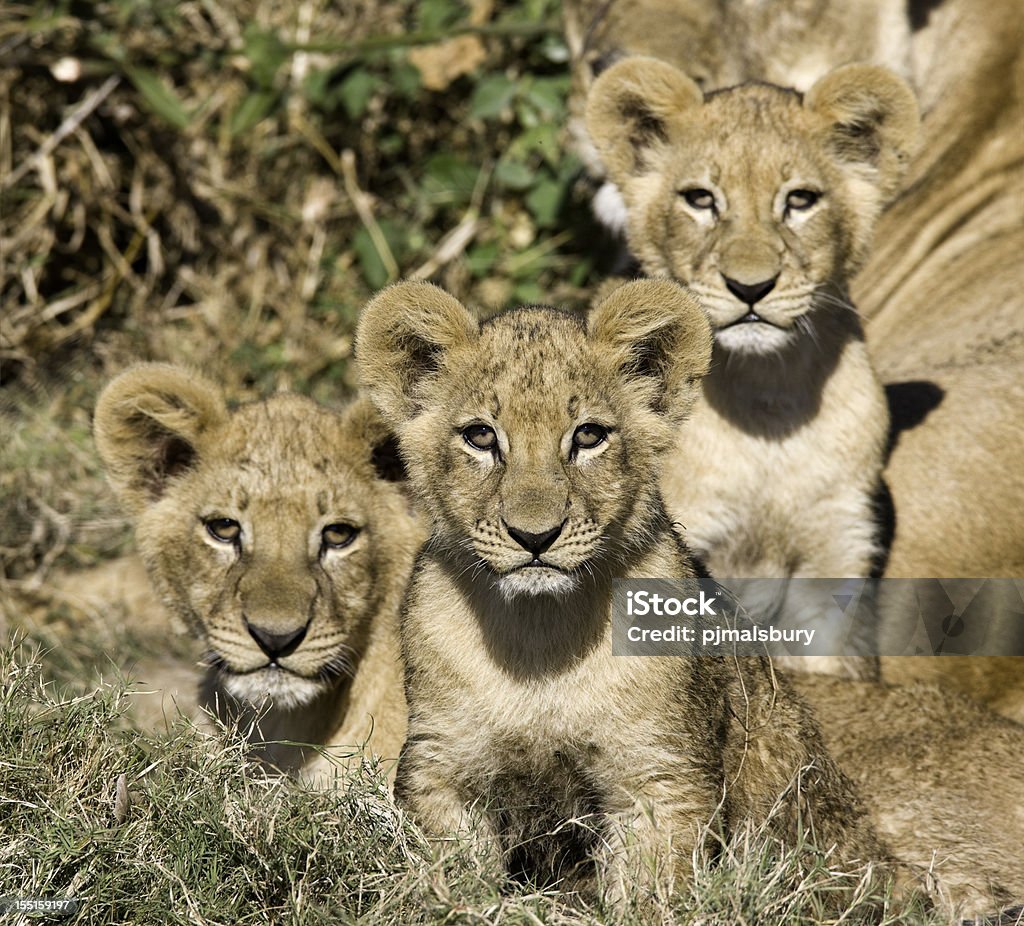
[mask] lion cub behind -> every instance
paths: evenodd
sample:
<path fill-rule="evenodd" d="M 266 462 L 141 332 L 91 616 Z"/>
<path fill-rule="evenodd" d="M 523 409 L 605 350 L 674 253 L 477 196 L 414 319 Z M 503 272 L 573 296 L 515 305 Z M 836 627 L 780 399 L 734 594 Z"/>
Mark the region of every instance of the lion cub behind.
<path fill-rule="evenodd" d="M 918 133 L 918 112 L 912 91 L 900 78 L 881 68 L 857 65 L 838 69 L 815 83 L 807 94 L 759 83 L 704 95 L 692 79 L 667 63 L 649 58 L 627 58 L 598 77 L 588 100 L 588 130 L 628 208 L 627 241 L 645 274 L 670 277 L 691 286 L 703 304 L 715 333 L 711 370 L 663 481 L 667 505 L 685 526 L 687 539 L 717 578 L 860 578 L 878 570 L 884 553 L 877 508 L 889 423 L 885 393 L 872 368 L 858 315 L 848 296 L 848 282 L 868 254 L 872 231 L 884 204 L 894 195 Z M 793 583 L 774 605 L 785 624 L 813 628 L 827 658 L 800 663 L 801 667 L 856 676 L 877 674 L 876 661 L 838 657 L 844 625 L 828 618 L 834 602 Z M 864 627 L 854 652 L 874 653 L 874 628 Z"/>
<path fill-rule="evenodd" d="M 299 395 L 281 395 L 229 411 L 220 388 L 190 371 L 163 364 L 141 364 L 112 380 L 100 397 L 95 414 L 95 439 L 110 479 L 126 509 L 136 517 L 135 538 L 150 577 L 163 603 L 205 644 L 208 669 L 200 700 L 223 718 L 258 719 L 252 736 L 264 742 L 259 752 L 271 764 L 328 783 L 332 765 L 314 747 L 338 746 L 334 754 L 371 754 L 394 763 L 404 739 L 406 720 L 397 637 L 398 609 L 421 534 L 401 490 L 391 479 L 398 471 L 397 457 L 388 454 L 390 436 L 370 403 L 360 399 L 338 415 Z M 279 740 L 313 745 L 313 749 L 283 744 Z"/>
<path fill-rule="evenodd" d="M 611 900 L 670 880 L 685 883 L 702 826 L 712 823 L 724 834 L 746 821 L 773 820 L 783 840 L 812 825 L 819 847 L 835 847 L 834 865 L 885 858 L 850 783 L 829 759 L 810 713 L 764 661 L 612 656 L 610 620 L 612 577 L 696 577 L 694 561 L 666 514 L 657 486 L 660 466 L 698 392 L 711 353 L 709 328 L 697 300 L 671 282 L 639 281 L 618 289 L 586 319 L 552 309 L 528 306 L 479 323 L 452 297 L 430 284 L 400 284 L 383 291 L 365 308 L 356 337 L 360 381 L 398 436 L 413 492 L 433 523 L 432 535 L 417 559 L 400 626 L 410 713 L 408 740 L 400 759 L 396 792 L 429 833 L 442 836 L 468 830 L 513 874 L 571 885 L 593 881 L 595 867 Z"/>

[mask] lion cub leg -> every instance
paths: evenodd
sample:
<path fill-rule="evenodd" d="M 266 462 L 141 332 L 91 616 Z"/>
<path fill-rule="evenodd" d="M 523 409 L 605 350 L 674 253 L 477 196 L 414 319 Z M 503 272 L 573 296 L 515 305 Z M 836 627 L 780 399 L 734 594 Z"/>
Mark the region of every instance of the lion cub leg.
<path fill-rule="evenodd" d="M 449 846 L 467 846 L 483 867 L 493 872 L 503 871 L 504 863 L 501 841 L 490 816 L 481 808 L 468 805 L 458 783 L 460 779 L 447 762 L 439 759 L 435 744 L 429 744 L 422 740 L 408 740 L 402 751 L 395 786 L 396 802 L 410 812 L 439 854 L 443 855 Z"/>
<path fill-rule="evenodd" d="M 614 909 L 623 910 L 639 898 L 653 905 L 667 904 L 690 879 L 690 859 L 702 836 L 702 821 L 711 822 L 717 810 L 711 783 L 699 788 L 692 787 L 693 770 L 672 771 L 648 784 L 628 808 L 607 813 L 603 821 L 601 842 L 593 855 L 603 899 Z"/>

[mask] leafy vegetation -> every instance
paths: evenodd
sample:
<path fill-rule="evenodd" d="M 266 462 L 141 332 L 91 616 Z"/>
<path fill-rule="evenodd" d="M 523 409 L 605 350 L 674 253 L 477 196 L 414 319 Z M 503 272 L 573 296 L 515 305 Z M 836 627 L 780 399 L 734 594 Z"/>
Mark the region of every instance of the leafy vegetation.
<path fill-rule="evenodd" d="M 56 2 L 6 6 L 0 27 L 0 416 L 11 439 L 0 446 L 0 545 L 3 574 L 13 579 L 105 558 L 123 547 L 126 527 L 100 480 L 88 436 L 90 409 L 103 382 L 134 359 L 164 360 L 202 367 L 242 399 L 289 387 L 334 402 L 354 387 L 348 362 L 358 309 L 375 290 L 398 277 L 433 279 L 484 311 L 533 300 L 575 305 L 585 300 L 599 237 L 577 188 L 579 168 L 563 137 L 568 79 L 557 2 L 361 0 L 339 4 L 269 0 L 105 0 Z"/>

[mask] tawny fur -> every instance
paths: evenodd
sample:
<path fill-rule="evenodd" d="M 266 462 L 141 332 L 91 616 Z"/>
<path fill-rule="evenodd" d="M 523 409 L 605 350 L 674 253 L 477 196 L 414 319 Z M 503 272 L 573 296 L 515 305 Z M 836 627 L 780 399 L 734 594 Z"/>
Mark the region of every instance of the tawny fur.
<path fill-rule="evenodd" d="M 868 340 L 881 375 L 898 388 L 897 431 L 887 473 L 897 504 L 897 530 L 888 567 L 892 576 L 1024 576 L 1024 336 L 1024 130 L 1024 21 L 1017 0 L 1000 0 L 980 5 L 969 0 L 948 0 L 930 11 L 926 25 L 913 37 L 913 66 L 924 115 L 925 142 L 907 177 L 904 191 L 882 218 L 873 255 L 856 281 L 855 294 L 867 317 Z M 1010 717 L 1024 720 L 1024 659 L 979 659 L 884 660 L 883 676 L 892 681 L 928 680 L 969 692 Z"/>
<path fill-rule="evenodd" d="M 432 534 L 417 561 L 400 625 L 410 714 L 409 738 L 400 760 L 396 793 L 428 832 L 440 838 L 467 830 L 513 873 L 589 887 L 596 871 L 610 899 L 669 882 L 684 885 L 699 828 L 712 822 L 725 834 L 746 821 L 763 822 L 782 796 L 774 827 L 783 840 L 792 841 L 801 822 L 821 849 L 835 847 L 835 865 L 886 859 L 886 853 L 865 821 L 858 797 L 824 750 L 812 716 L 762 659 L 730 661 L 612 656 L 610 634 L 611 578 L 697 575 L 691 555 L 667 517 L 657 489 L 660 464 L 675 441 L 676 427 L 695 402 L 710 354 L 710 334 L 698 301 L 670 282 L 642 281 L 620 288 L 584 320 L 552 309 L 525 307 L 478 324 L 454 298 L 428 284 L 400 284 L 385 290 L 366 307 L 359 324 L 356 354 L 361 383 L 397 433 L 414 495 L 433 522 Z M 561 529 L 551 546 L 538 554 L 523 548 L 510 531 L 538 533 Z M 574 444 L 580 428 L 596 424 L 607 431 L 603 440 L 586 450 Z M 493 449 L 479 450 L 467 437 L 483 426 L 494 436 Z"/>
<path fill-rule="evenodd" d="M 1017 0 L 947 0 L 940 4 L 810 2 L 783 5 L 730 0 L 718 5 L 695 0 L 575 0 L 565 8 L 574 84 L 570 105 L 572 134 L 592 176 L 601 179 L 605 171 L 582 122 L 586 96 L 599 71 L 624 55 L 652 55 L 683 69 L 707 91 L 757 79 L 805 90 L 827 70 L 852 61 L 871 61 L 910 77 L 923 111 L 921 139 L 896 200 L 880 217 L 869 259 L 851 283 L 854 300 L 866 320 L 867 340 L 878 375 L 889 387 L 895 437 L 885 475 L 897 503 L 897 528 L 886 573 L 893 577 L 1020 576 L 1024 567 L 1024 471 L 1018 462 L 1024 455 L 1024 389 L 1019 372 L 1024 361 L 1024 224 L 1021 220 L 1024 182 L 1024 23 Z M 883 664 L 886 679 L 932 678 L 941 667 L 946 683 L 981 696 L 999 690 L 994 706 L 1012 716 L 1024 715 L 1024 665 L 944 660 L 939 667 L 919 658 Z M 610 227 L 624 229 L 626 210 L 614 185 L 607 182 L 594 206 Z"/>
<path fill-rule="evenodd" d="M 826 744 L 841 768 L 855 781 L 865 796 L 871 820 L 898 858 L 932 872 L 934 891 L 958 917 L 984 916 L 1022 904 L 1024 893 L 1024 727 L 988 712 L 959 694 L 924 685 L 902 688 L 794 675 L 792 682 L 814 709 L 823 728 Z M 930 663 L 957 662 L 958 658 L 917 660 Z"/>
<path fill-rule="evenodd" d="M 570 100 L 570 130 L 592 176 L 603 177 L 603 166 L 587 135 L 584 122 L 585 100 L 595 78 L 617 60 L 635 55 L 656 57 L 684 71 L 706 91 L 726 88 L 754 79 L 805 91 L 828 72 L 847 63 L 868 63 L 885 66 L 908 78 L 911 72 L 911 31 L 904 0 L 863 0 L 853 4 L 836 0 L 787 0 L 783 2 L 750 2 L 746 0 L 567 0 L 563 7 L 573 84 Z"/>
<path fill-rule="evenodd" d="M 397 640 L 397 614 L 420 534 L 400 488 L 377 475 L 373 451 L 386 445 L 388 434 L 372 406 L 363 400 L 336 414 L 301 396 L 281 395 L 229 411 L 220 388 L 190 371 L 167 365 L 141 364 L 120 375 L 101 394 L 95 416 L 95 439 L 109 476 L 127 510 L 136 518 L 136 542 L 159 597 L 206 646 L 209 666 L 200 700 L 226 719 L 240 717 L 245 724 L 260 715 L 253 737 L 266 743 L 260 752 L 271 765 L 328 783 L 334 765 L 314 749 L 270 744 L 277 739 L 333 748 L 333 759 L 373 754 L 393 766 L 405 735 L 406 717 Z M 304 640 L 274 666 L 246 625 L 284 635 L 306 627 Z M 322 529 L 339 522 L 359 529 L 345 548 L 325 547 Z M 205 526 L 218 519 L 232 519 L 242 527 L 236 543 L 219 541 Z"/>
<path fill-rule="evenodd" d="M 880 555 L 875 499 L 878 495 L 889 423 L 885 395 L 869 360 L 857 311 L 849 300 L 848 282 L 868 253 L 873 226 L 887 198 L 893 195 L 915 142 L 918 112 L 906 83 L 880 67 L 848 66 L 821 78 L 804 97 L 770 85 L 747 85 L 705 97 L 695 83 L 671 65 L 649 58 L 632 57 L 609 68 L 594 85 L 588 106 L 588 128 L 628 207 L 627 241 L 645 273 L 684 281 L 701 298 L 716 334 L 712 369 L 662 482 L 669 510 L 685 525 L 688 540 L 716 577 L 865 577 L 873 571 Z M 783 620 L 816 627 L 818 642 L 831 649 L 827 609 L 782 603 Z M 871 660 L 825 658 L 802 664 L 815 670 L 857 675 L 875 672 Z M 750 284 L 774 280 L 774 287 L 751 307 L 730 289 L 729 281 Z M 691 203 L 692 191 L 699 191 L 713 206 Z M 740 322 L 752 309 L 763 322 Z M 868 633 L 862 649 L 870 653 L 873 643 Z"/>

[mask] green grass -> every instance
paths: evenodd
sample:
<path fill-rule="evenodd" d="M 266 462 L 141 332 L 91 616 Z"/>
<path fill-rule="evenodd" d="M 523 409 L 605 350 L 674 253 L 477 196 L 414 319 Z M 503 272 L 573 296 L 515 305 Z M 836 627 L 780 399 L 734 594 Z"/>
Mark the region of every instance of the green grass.
<path fill-rule="evenodd" d="M 22 642 L 0 652 L 0 895 L 79 899 L 74 924 L 342 924 L 609 924 L 669 923 L 732 926 L 736 924 L 898 923 L 914 926 L 937 922 L 920 911 L 882 916 L 865 873 L 840 874 L 830 871 L 826 858 L 809 867 L 801 847 L 783 849 L 755 833 L 746 833 L 722 850 L 722 860 L 694 859 L 694 884 L 670 905 L 616 913 L 549 890 L 505 886 L 499 873 L 486 871 L 468 845 L 451 844 L 439 856 L 388 796 L 384 778 L 372 767 L 339 781 L 337 789 L 320 793 L 266 774 L 247 761 L 244 741 L 233 730 L 203 730 L 182 717 L 161 736 L 135 729 L 127 719 L 131 689 L 118 677 L 77 692 L 45 681 L 44 653 Z M 843 912 L 835 913 L 837 891 Z"/>

